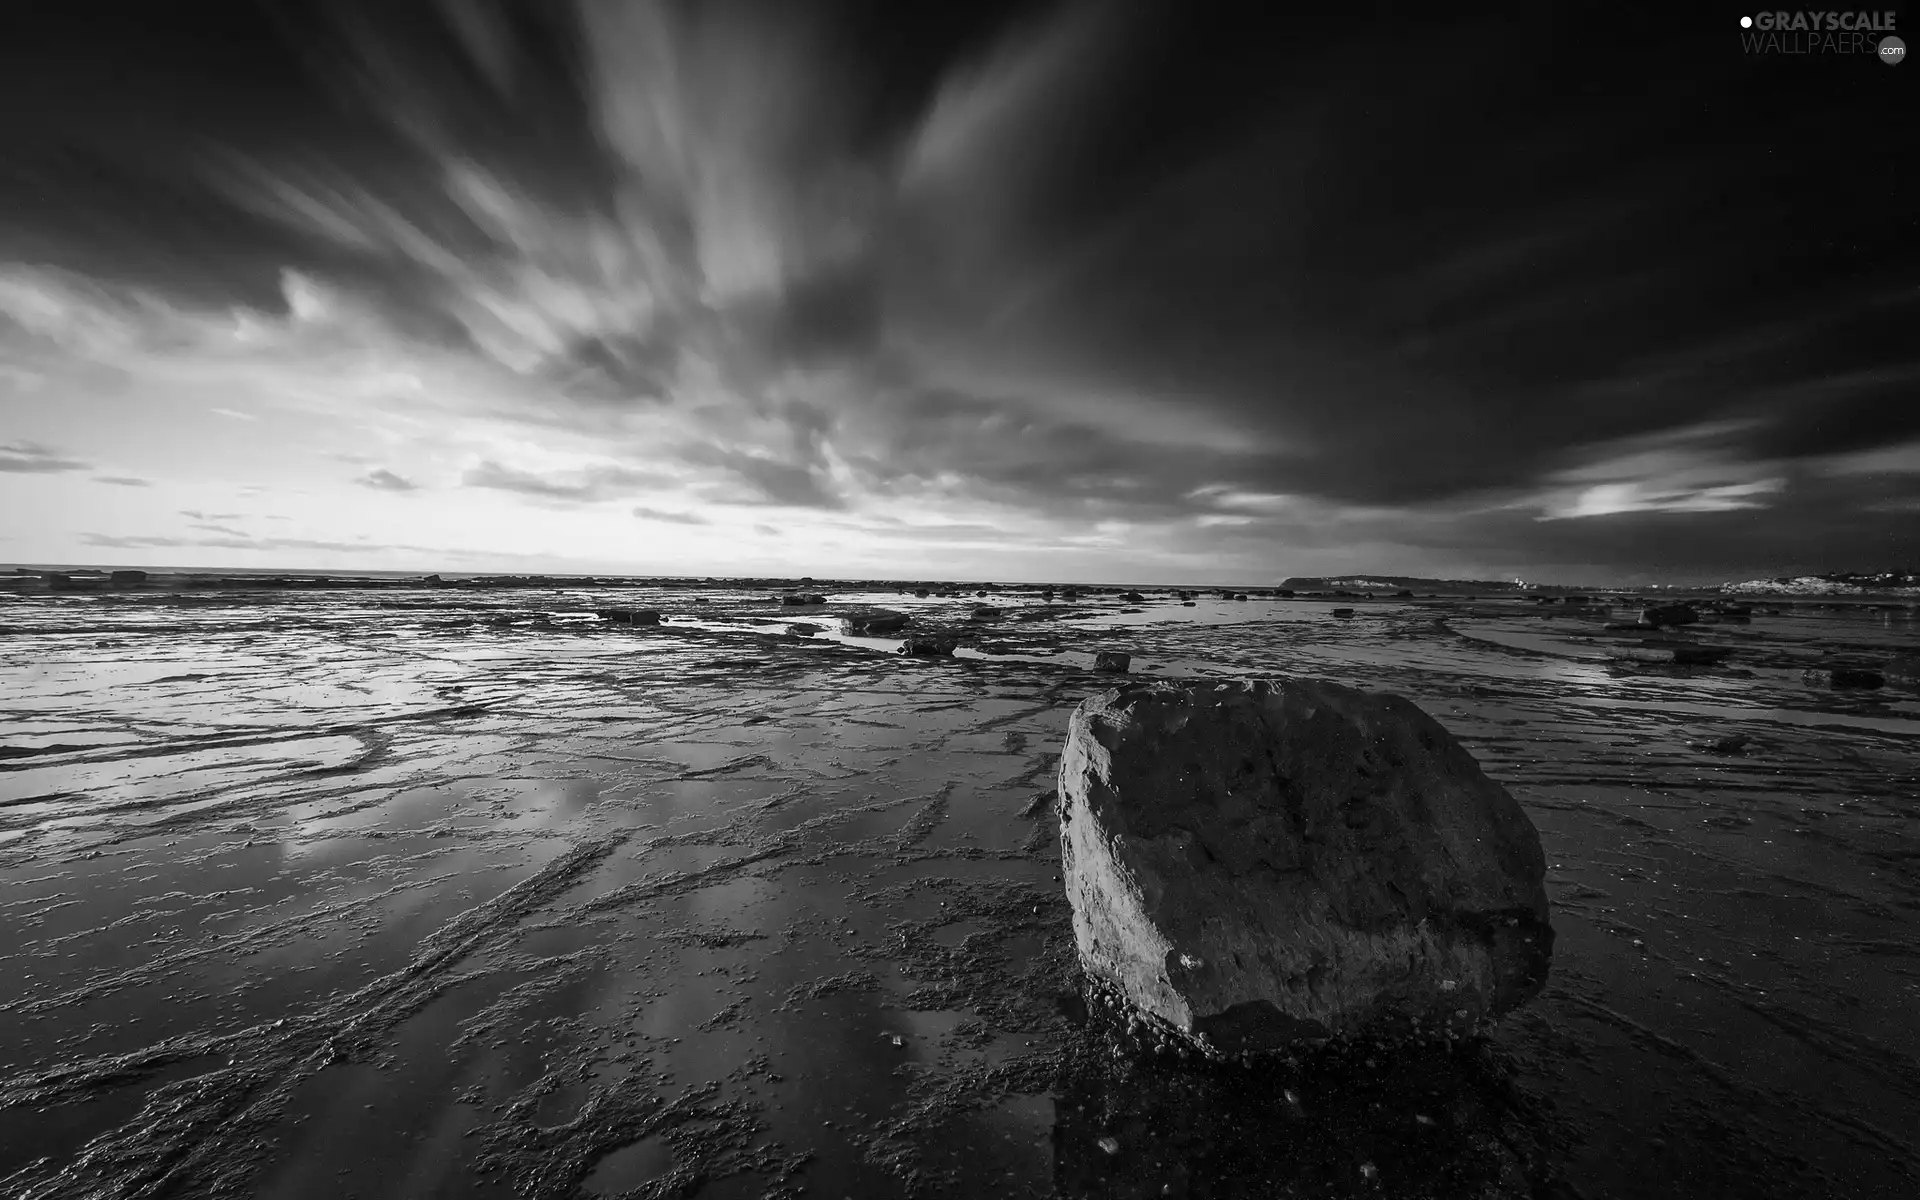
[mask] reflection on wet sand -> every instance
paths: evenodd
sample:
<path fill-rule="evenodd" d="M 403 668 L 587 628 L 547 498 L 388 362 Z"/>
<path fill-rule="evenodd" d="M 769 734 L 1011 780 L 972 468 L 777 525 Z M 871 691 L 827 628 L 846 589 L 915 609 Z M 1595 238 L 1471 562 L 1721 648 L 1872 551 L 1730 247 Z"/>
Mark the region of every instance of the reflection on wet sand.
<path fill-rule="evenodd" d="M 1920 1109 L 1920 943 L 1915 936 L 1920 711 L 1911 690 L 1816 690 L 1800 670 L 1912 646 L 1911 614 L 1814 609 L 1689 632 L 1732 653 L 1699 668 L 1608 657 L 1601 617 L 1546 620 L 1509 602 L 1347 600 L 1352 620 L 1320 601 L 993 597 L 995 621 L 969 627 L 974 597 L 834 595 L 826 608 L 791 608 L 736 590 L 430 591 L 203 597 L 186 606 L 138 593 L 7 597 L 0 670 L 0 1192 L 12 1196 L 539 1196 L 1527 1194 L 1907 1197 L 1920 1170 L 1910 1115 Z M 1067 712 L 1112 679 L 1090 670 L 1101 650 L 1130 652 L 1133 674 L 1307 674 L 1408 695 L 1446 724 L 1521 801 L 1542 833 L 1558 940 L 1549 990 L 1483 1047 L 1220 1071 L 1130 1051 L 1080 1006 L 1049 794 Z M 834 611 L 880 605 L 963 635 L 959 658 L 905 659 L 892 640 L 835 633 Z M 663 625 L 610 627 L 593 609 L 657 607 Z"/>

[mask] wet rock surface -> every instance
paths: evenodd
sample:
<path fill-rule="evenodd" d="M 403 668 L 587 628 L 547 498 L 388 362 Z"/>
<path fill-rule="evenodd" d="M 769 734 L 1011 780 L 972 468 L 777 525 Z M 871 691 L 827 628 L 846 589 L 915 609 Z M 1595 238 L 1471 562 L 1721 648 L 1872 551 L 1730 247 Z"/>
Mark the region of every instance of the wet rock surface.
<path fill-rule="evenodd" d="M 1799 674 L 1822 659 L 1879 664 L 1920 650 L 1911 608 L 1780 603 L 1747 624 L 1690 627 L 1700 643 L 1735 646 L 1739 669 L 1611 662 L 1598 621 L 1539 621 L 1531 601 L 1347 601 L 1366 619 L 1335 623 L 1325 598 L 1153 601 L 1135 616 L 1093 594 L 1070 606 L 1009 594 L 992 637 L 1026 647 L 986 658 L 968 642 L 936 666 L 895 657 L 896 640 L 786 631 L 863 607 L 894 606 L 930 629 L 961 628 L 972 603 L 832 583 L 833 608 L 812 619 L 767 599 L 793 581 L 598 587 L 575 581 L 48 591 L 0 598 L 0 884 L 0 1195 L 134 1197 L 1019 1196 L 1133 1194 L 1358 1196 L 1444 1194 L 1421 1180 L 1533 1179 L 1531 1145 L 1548 1159 L 1544 1196 L 1911 1197 L 1916 1181 L 1920 872 L 1920 701 L 1908 689 L 1809 689 Z M 1280 1076 L 1240 1078 L 1087 1014 L 1061 875 L 1053 785 L 1068 714 L 1116 678 L 1092 671 L 1095 652 L 1119 642 L 1145 678 L 1307 675 L 1408 696 L 1453 732 L 1539 828 L 1557 942 L 1545 991 L 1491 1029 L 1483 1061 L 1363 1059 L 1324 1073 L 1324 1096 Z M 653 607 L 663 621 L 640 638 L 593 615 L 599 607 Z M 1743 751 L 1720 756 L 1697 743 L 1737 735 Z"/>
<path fill-rule="evenodd" d="M 1088 699 L 1071 718 L 1060 775 L 1063 871 L 1083 970 L 1213 1054 L 1282 1049 L 1299 1042 L 1386 1034 L 1460 1035 L 1534 997 L 1546 978 L 1552 943 L 1539 836 L 1521 808 L 1438 723 L 1407 700 L 1314 680 L 1136 684 Z"/>

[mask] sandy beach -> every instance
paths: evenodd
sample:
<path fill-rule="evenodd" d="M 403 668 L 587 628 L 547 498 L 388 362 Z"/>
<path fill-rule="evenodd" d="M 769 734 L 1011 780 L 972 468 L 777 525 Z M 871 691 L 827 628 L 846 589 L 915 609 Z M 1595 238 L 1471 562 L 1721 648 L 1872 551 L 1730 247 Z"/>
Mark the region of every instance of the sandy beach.
<path fill-rule="evenodd" d="M 1553 615 L 1524 599 L 1145 599 L 859 593 L 819 584 L 830 604 L 794 607 L 734 588 L 308 591 L 10 596 L 0 606 L 0 1191 L 10 1196 L 567 1197 L 1449 1195 L 1454 1185 L 1551 1196 L 1907 1197 L 1920 1185 L 1920 935 L 1920 696 L 1911 690 L 1831 691 L 1804 681 L 1806 665 L 1913 652 L 1920 640 L 1912 606 L 1785 607 L 1697 633 L 1732 652 L 1717 666 L 1683 667 L 1617 653 L 1597 614 Z M 1116 677 L 1090 669 L 1103 649 L 1129 651 L 1133 677 L 1302 675 L 1406 695 L 1442 721 L 1522 803 L 1545 843 L 1556 946 L 1546 993 L 1451 1060 L 1215 1070 L 1161 1056 L 1135 1066 L 1080 997 L 1051 792 L 1068 712 Z M 960 658 L 904 658 L 893 640 L 835 634 L 835 615 L 875 605 L 962 631 Z M 660 609 L 659 627 L 622 626 L 593 615 L 610 604 Z M 1002 619 L 968 626 L 974 604 L 996 605 Z"/>

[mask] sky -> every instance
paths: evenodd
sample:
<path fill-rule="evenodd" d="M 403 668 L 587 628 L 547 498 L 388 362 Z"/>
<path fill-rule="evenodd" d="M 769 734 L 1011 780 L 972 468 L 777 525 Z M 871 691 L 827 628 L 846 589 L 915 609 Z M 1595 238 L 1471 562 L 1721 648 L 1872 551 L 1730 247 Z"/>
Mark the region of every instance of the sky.
<path fill-rule="evenodd" d="M 505 0 L 63 3 L 8 8 L 0 44 L 0 561 L 271 568 L 1241 583 L 1360 572 L 1630 585 L 1920 565 L 1920 67 L 1858 54 L 1746 53 L 1735 7 L 1567 3 L 1508 8 L 990 2 Z"/>

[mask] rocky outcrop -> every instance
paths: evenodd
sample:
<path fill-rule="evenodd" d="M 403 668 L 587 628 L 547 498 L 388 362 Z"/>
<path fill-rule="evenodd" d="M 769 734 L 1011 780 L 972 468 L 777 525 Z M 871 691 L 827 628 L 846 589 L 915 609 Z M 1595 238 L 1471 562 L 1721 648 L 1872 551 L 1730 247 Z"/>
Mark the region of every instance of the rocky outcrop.
<path fill-rule="evenodd" d="M 1228 1053 L 1352 1036 L 1463 1032 L 1534 997 L 1544 983 L 1552 941 L 1539 836 L 1521 808 L 1440 725 L 1411 702 L 1317 680 L 1134 684 L 1088 699 L 1073 714 L 1060 769 L 1063 870 L 1081 961 L 1090 981 L 1207 1050 Z"/>
<path fill-rule="evenodd" d="M 1119 651 L 1100 651 L 1095 653 L 1094 670 L 1102 672 L 1125 673 L 1130 669 L 1130 654 Z"/>
<path fill-rule="evenodd" d="M 826 603 L 826 596 L 815 593 L 793 592 L 784 594 L 780 598 L 781 604 L 789 606 L 809 606 L 822 605 Z"/>

